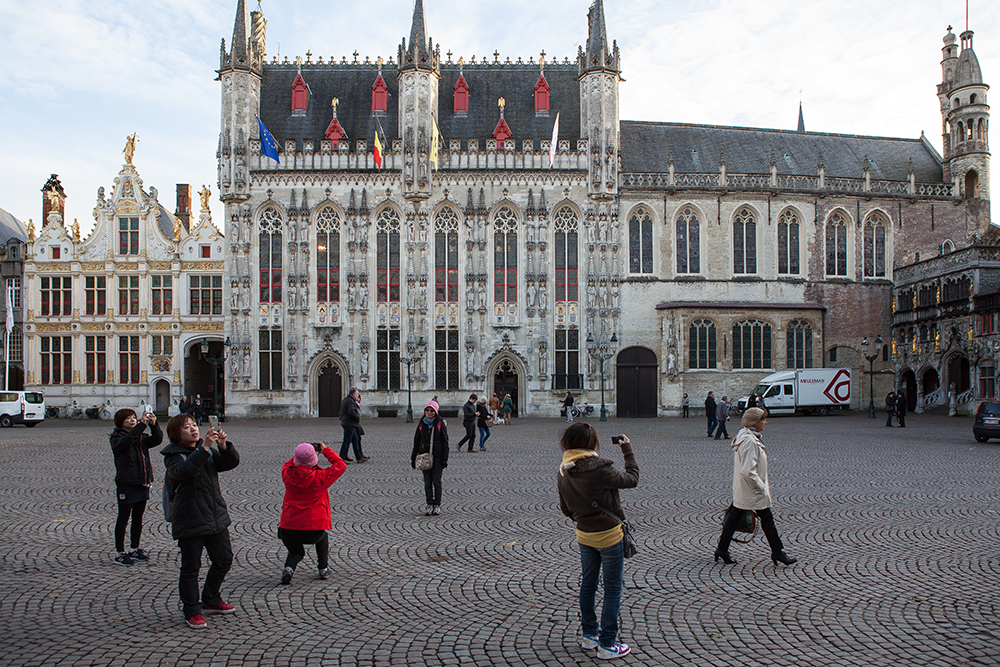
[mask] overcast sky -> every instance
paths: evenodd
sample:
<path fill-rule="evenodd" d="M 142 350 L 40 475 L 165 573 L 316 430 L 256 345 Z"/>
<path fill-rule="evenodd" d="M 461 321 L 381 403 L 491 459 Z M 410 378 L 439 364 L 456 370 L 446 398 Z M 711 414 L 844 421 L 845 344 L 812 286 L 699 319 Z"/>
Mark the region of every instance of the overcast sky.
<path fill-rule="evenodd" d="M 41 188 L 51 173 L 58 173 L 68 196 L 67 216 L 89 231 L 98 186 L 110 189 L 123 161 L 121 153 L 127 135 L 138 132 L 139 142 L 134 161 L 147 187 L 156 186 L 163 204 L 173 211 L 175 183 L 208 184 L 213 191 L 213 218 L 220 225 L 223 208 L 217 198 L 215 154 L 218 142 L 220 89 L 215 79 L 221 38 L 230 43 L 237 0 L 35 0 L 0 0 L 0 206 L 25 222 L 41 218 Z M 621 117 L 627 119 L 795 129 L 800 94 L 808 131 L 917 138 L 923 130 L 940 151 L 941 120 L 935 86 L 940 82 L 941 39 L 950 23 L 958 34 L 965 26 L 965 0 L 674 0 L 604 0 L 609 38 L 617 41 L 622 54 Z M 575 57 L 577 45 L 586 41 L 589 0 L 479 0 L 424 0 L 428 34 L 455 58 L 501 53 L 501 57 Z M 413 0 L 281 0 L 264 0 L 268 55 L 350 56 L 395 58 L 400 39 L 409 34 Z M 969 22 L 986 82 L 1000 85 L 1000 14 L 993 0 L 971 0 Z"/>

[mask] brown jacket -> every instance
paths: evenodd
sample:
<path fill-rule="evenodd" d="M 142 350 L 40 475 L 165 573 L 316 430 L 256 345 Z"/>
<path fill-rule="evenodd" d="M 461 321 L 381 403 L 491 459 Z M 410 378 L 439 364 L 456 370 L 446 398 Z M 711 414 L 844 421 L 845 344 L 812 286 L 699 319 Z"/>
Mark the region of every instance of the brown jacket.
<path fill-rule="evenodd" d="M 611 460 L 599 457 L 590 457 L 577 460 L 574 466 L 558 475 L 557 482 L 561 512 L 575 521 L 578 530 L 585 532 L 600 532 L 614 528 L 618 523 L 590 504 L 594 501 L 623 520 L 625 516 L 620 502 L 618 489 L 637 487 L 639 477 L 639 469 L 631 442 L 622 447 L 625 464 L 624 472 L 615 469 Z"/>

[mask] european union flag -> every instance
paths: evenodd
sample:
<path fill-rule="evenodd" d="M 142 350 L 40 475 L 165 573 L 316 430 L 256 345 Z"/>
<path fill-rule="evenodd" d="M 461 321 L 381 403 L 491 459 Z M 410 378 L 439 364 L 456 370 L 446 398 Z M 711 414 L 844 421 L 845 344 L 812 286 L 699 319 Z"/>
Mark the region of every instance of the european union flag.
<path fill-rule="evenodd" d="M 280 163 L 277 145 L 273 137 L 259 117 L 257 117 L 259 128 L 261 147 L 261 154 L 266 157 L 270 157 L 277 162 Z"/>

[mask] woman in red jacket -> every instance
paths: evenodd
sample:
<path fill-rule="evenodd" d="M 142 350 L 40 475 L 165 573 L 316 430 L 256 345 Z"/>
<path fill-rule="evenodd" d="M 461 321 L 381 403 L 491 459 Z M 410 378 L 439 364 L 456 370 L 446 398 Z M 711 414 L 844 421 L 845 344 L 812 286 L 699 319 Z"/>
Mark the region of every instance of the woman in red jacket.
<path fill-rule="evenodd" d="M 332 573 L 328 565 L 328 537 L 326 531 L 332 527 L 328 488 L 346 471 L 346 464 L 336 452 L 321 443 L 303 443 L 296 446 L 294 457 L 283 465 L 282 478 L 286 489 L 278 531 L 278 535 L 288 550 L 281 579 L 282 584 L 290 584 L 296 566 L 305 556 L 304 544 L 315 544 L 320 579 L 328 579 Z M 318 466 L 318 455 L 321 451 L 331 465 L 325 469 Z"/>

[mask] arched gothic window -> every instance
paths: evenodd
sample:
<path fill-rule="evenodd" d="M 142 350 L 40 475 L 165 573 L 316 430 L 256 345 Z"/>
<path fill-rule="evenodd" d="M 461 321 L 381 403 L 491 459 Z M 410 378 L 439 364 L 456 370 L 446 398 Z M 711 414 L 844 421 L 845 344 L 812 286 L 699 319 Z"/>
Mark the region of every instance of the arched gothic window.
<path fill-rule="evenodd" d="M 736 214 L 733 221 L 734 269 L 734 274 L 753 274 L 757 272 L 756 253 L 756 221 L 751 209 L 743 207 Z"/>
<path fill-rule="evenodd" d="M 828 217 L 826 225 L 826 274 L 832 276 L 847 276 L 847 218 L 841 211 L 835 211 Z"/>
<path fill-rule="evenodd" d="M 800 263 L 799 259 L 800 245 L 800 223 L 799 216 L 792 209 L 787 209 L 779 216 L 777 228 L 778 266 L 778 274 L 795 275 L 800 274 Z"/>
<path fill-rule="evenodd" d="M 259 225 L 259 299 L 261 304 L 272 303 L 282 303 L 282 232 L 280 215 L 274 207 L 267 207 L 261 214 Z"/>
<path fill-rule="evenodd" d="M 517 302 L 517 273 L 518 261 L 517 227 L 518 219 L 516 214 L 510 206 L 504 205 L 497 210 L 493 220 L 494 230 L 494 300 L 498 303 L 506 302 L 513 303 Z"/>
<path fill-rule="evenodd" d="M 457 210 L 447 205 L 439 211 L 435 218 L 435 302 L 456 302 L 458 298 L 458 260 L 459 252 L 458 237 L 459 223 Z"/>
<path fill-rule="evenodd" d="M 689 369 L 715 369 L 717 365 L 717 328 L 712 320 L 700 319 L 692 322 L 689 331 Z"/>
<path fill-rule="evenodd" d="M 320 210 L 317 216 L 317 238 L 316 242 L 317 262 L 317 302 L 338 302 L 340 298 L 340 235 L 341 219 L 337 211 L 331 206 L 326 206 Z"/>
<path fill-rule="evenodd" d="M 385 207 L 378 214 L 376 225 L 377 255 L 377 302 L 400 302 L 400 220 L 398 212 L 394 208 Z"/>
<path fill-rule="evenodd" d="M 652 215 L 647 209 L 640 207 L 633 212 L 629 219 L 629 271 L 634 274 L 653 273 L 653 248 Z"/>
<path fill-rule="evenodd" d="M 559 208 L 554 217 L 555 277 L 555 301 L 578 301 L 578 216 L 572 207 L 566 205 Z"/>
<path fill-rule="evenodd" d="M 886 261 L 886 231 L 888 223 L 884 215 L 878 212 L 874 212 L 867 219 L 864 226 L 864 277 L 885 277 L 886 273 L 885 267 Z"/>
<path fill-rule="evenodd" d="M 732 335 L 733 345 L 733 369 L 766 369 L 772 367 L 772 330 L 771 325 L 755 320 L 748 320 L 733 325 Z"/>
<path fill-rule="evenodd" d="M 700 273 L 700 224 L 697 216 L 697 212 L 693 207 L 687 206 L 682 209 L 677 218 L 675 223 L 677 246 L 677 273 Z"/>
<path fill-rule="evenodd" d="M 786 363 L 788 368 L 812 368 L 812 332 L 811 325 L 806 321 L 793 320 L 789 323 L 786 333 Z"/>

